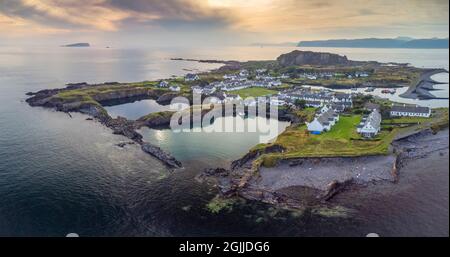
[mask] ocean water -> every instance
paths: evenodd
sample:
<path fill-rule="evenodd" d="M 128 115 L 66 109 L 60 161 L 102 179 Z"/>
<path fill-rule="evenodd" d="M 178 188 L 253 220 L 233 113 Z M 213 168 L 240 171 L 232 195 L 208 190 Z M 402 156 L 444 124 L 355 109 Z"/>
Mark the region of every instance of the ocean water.
<path fill-rule="evenodd" d="M 174 57 L 209 59 L 261 60 L 274 58 L 294 48 L 256 47 L 212 49 L 120 49 L 43 47 L 36 48 L 2 47 L 0 49 L 0 236 L 63 236 L 71 232 L 86 236 L 188 236 L 213 235 L 312 236 L 362 236 L 373 231 L 386 236 L 405 235 L 448 235 L 448 166 L 436 165 L 426 174 L 412 167 L 401 187 L 389 187 L 389 197 L 377 194 L 358 194 L 351 206 L 355 212 L 349 217 L 326 217 L 310 213 L 300 214 L 274 208 L 268 205 L 249 201 L 236 204 L 233 208 L 215 215 L 205 207 L 217 192 L 209 185 L 198 183 L 194 177 L 206 167 L 225 166 L 232 160 L 242 155 L 259 140 L 257 135 L 225 135 L 221 133 L 183 137 L 165 131 L 151 130 L 142 132 L 147 139 L 174 153 L 184 163 L 185 169 L 172 172 L 133 145 L 121 149 L 114 144 L 129 140 L 112 134 L 110 130 L 93 121 L 86 121 L 86 116 L 74 113 L 72 118 L 65 114 L 41 108 L 31 108 L 24 101 L 26 92 L 61 87 L 66 83 L 81 82 L 97 83 L 114 81 L 127 82 L 159 79 L 194 71 L 201 71 L 216 68 L 220 65 L 170 61 Z M 440 67 L 448 69 L 448 50 L 352 49 L 319 49 L 347 55 L 350 59 L 407 62 L 420 67 Z M 413 185 L 426 185 L 428 190 L 419 190 Z M 379 204 L 387 199 L 396 204 Z M 448 97 L 448 85 L 440 85 L 445 91 Z M 449 75 L 437 75 L 448 80 Z M 388 215 L 389 219 L 382 219 L 383 215 Z M 376 187 L 369 192 L 380 190 Z"/>

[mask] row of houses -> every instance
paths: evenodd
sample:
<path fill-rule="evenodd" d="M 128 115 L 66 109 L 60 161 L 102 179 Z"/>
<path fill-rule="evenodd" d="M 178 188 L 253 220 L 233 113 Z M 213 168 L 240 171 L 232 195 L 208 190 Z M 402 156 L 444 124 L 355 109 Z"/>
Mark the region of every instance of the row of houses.
<path fill-rule="evenodd" d="M 382 116 L 379 111 L 379 108 L 373 108 L 370 114 L 363 117 L 360 123 L 357 128 L 357 132 L 361 134 L 362 136 L 367 138 L 371 138 L 377 135 L 381 130 L 381 126 Z M 431 115 L 431 108 L 427 107 L 413 106 L 409 106 L 403 105 L 405 106 L 393 106 L 390 111 L 390 117 L 420 117 L 429 118 Z"/>
<path fill-rule="evenodd" d="M 291 103 L 295 103 L 295 101 L 299 100 L 303 100 L 306 106 L 311 107 L 317 108 L 321 107 L 325 105 L 332 107 L 335 112 L 342 112 L 346 109 L 353 107 L 353 98 L 351 94 L 342 93 L 329 91 L 327 90 L 315 91 L 305 88 L 295 88 L 282 91 L 278 94 L 279 98 Z"/>
<path fill-rule="evenodd" d="M 325 79 L 330 79 L 334 77 L 338 77 L 357 78 L 362 78 L 369 77 L 369 72 L 358 71 L 357 72 L 347 73 L 343 73 L 323 72 L 307 72 L 298 74 L 299 79 L 300 78 L 305 78 L 310 80 Z"/>
<path fill-rule="evenodd" d="M 239 95 L 231 94 L 224 92 L 218 92 L 218 91 L 209 95 L 209 97 L 204 100 L 205 102 L 203 103 L 212 104 L 222 104 L 234 102 L 232 103 L 238 103 L 242 101 L 242 99 Z"/>
<path fill-rule="evenodd" d="M 393 106 L 390 111 L 390 116 L 393 117 L 422 117 L 429 118 L 431 115 L 431 108 L 427 107 L 413 106 L 408 106 L 405 105 L 401 106 Z"/>
<path fill-rule="evenodd" d="M 168 88 L 170 91 L 177 92 L 181 91 L 181 87 L 178 85 L 170 85 L 170 83 L 166 81 L 165 82 L 164 80 L 159 82 L 158 87 L 163 88 Z"/>
<path fill-rule="evenodd" d="M 320 134 L 325 131 L 329 131 L 339 120 L 339 114 L 336 112 L 331 108 L 325 104 L 315 116 L 313 121 L 309 123 L 306 123 L 308 131 L 312 134 Z"/>

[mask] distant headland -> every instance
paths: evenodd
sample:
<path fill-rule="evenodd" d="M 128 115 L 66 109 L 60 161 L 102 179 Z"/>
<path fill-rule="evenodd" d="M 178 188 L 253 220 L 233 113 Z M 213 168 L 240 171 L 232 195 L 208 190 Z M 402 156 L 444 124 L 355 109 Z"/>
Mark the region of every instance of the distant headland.
<path fill-rule="evenodd" d="M 362 48 L 402 48 L 425 49 L 444 49 L 449 48 L 449 38 L 441 39 L 437 38 L 425 39 L 416 39 L 405 37 L 398 37 L 396 38 L 375 38 L 353 39 L 336 39 L 328 40 L 306 41 L 302 41 L 296 46 L 303 47 L 339 47 Z"/>

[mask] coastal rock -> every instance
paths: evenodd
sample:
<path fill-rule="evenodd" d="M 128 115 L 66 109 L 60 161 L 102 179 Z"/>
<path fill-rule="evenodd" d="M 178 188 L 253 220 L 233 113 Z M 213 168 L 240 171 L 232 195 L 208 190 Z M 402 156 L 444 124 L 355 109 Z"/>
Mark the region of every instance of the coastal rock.
<path fill-rule="evenodd" d="M 140 118 L 136 121 L 136 127 L 139 127 L 146 126 L 150 128 L 156 128 L 169 127 L 172 116 L 174 112 L 166 111 L 167 112 L 163 112 L 153 113 Z"/>
<path fill-rule="evenodd" d="M 337 194 L 342 191 L 347 187 L 353 183 L 353 179 L 349 179 L 349 180 L 342 182 L 335 180 L 328 184 L 327 189 L 323 195 L 319 197 L 322 198 L 320 199 L 324 201 L 328 201 L 332 198 Z"/>
<path fill-rule="evenodd" d="M 330 53 L 324 53 L 308 51 L 302 51 L 296 50 L 289 53 L 281 55 L 277 58 L 278 64 L 284 67 L 290 66 L 307 65 L 347 65 L 352 63 L 348 60 L 346 56 L 339 55 Z"/>
<path fill-rule="evenodd" d="M 121 148 L 123 148 L 127 145 L 132 145 L 136 143 L 134 142 L 122 142 L 115 145 Z"/>
<path fill-rule="evenodd" d="M 134 122 L 130 121 L 123 117 L 117 117 L 119 118 L 109 120 L 106 124 L 107 126 L 113 130 L 113 134 L 122 135 L 126 136 L 126 137 L 131 139 L 136 142 L 141 143 L 142 141 L 142 135 L 141 135 L 135 131 Z"/>
<path fill-rule="evenodd" d="M 166 93 L 158 97 L 158 99 L 156 101 L 157 103 L 162 105 L 166 105 L 171 103 L 172 99 L 179 96 L 179 94 L 175 93 Z"/>
<path fill-rule="evenodd" d="M 148 143 L 143 143 L 141 146 L 142 150 L 147 153 L 153 156 L 162 162 L 167 166 L 170 168 L 181 168 L 182 164 L 172 156 L 169 154 L 165 152 L 160 148 L 156 146 L 152 145 Z"/>

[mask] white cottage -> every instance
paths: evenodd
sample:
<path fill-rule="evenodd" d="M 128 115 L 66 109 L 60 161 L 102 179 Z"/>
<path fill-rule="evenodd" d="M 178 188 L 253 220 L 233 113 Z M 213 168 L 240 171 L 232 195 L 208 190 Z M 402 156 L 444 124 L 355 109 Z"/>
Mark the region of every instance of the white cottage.
<path fill-rule="evenodd" d="M 319 112 L 319 113 L 314 119 L 311 123 L 306 123 L 308 131 L 313 134 L 320 134 L 325 131 L 329 131 L 339 120 L 339 115 L 330 108 L 324 112 Z"/>
<path fill-rule="evenodd" d="M 181 90 L 180 86 L 176 85 L 172 85 L 174 86 L 170 86 L 169 89 L 171 91 L 176 92 L 180 92 Z"/>
<path fill-rule="evenodd" d="M 377 109 L 375 109 L 367 116 L 363 117 L 363 118 L 361 122 L 357 128 L 357 132 L 362 135 L 362 136 L 367 138 L 371 138 L 375 136 L 380 132 L 381 126 L 381 122 L 382 118 L 380 113 L 379 113 Z"/>

